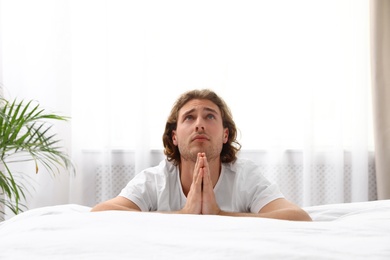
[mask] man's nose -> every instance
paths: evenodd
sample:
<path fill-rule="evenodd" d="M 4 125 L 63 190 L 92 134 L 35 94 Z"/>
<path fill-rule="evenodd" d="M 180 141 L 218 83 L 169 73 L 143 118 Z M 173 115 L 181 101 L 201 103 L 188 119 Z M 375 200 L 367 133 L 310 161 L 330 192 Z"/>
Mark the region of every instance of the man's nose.
<path fill-rule="evenodd" d="M 196 129 L 194 129 L 198 132 L 199 131 L 204 131 L 204 124 L 203 119 L 199 117 L 196 122 Z"/>

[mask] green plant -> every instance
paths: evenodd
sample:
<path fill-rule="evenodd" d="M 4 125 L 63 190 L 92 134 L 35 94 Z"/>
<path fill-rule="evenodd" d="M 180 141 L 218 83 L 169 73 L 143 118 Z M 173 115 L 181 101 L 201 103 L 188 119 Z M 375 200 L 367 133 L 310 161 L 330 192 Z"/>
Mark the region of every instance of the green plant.
<path fill-rule="evenodd" d="M 37 102 L 31 101 L 27 102 L 14 100 L 12 103 L 4 99 L 0 99 L 0 207 L 0 214 L 4 215 L 4 209 L 9 208 L 14 214 L 18 214 L 26 207 L 21 203 L 21 199 L 25 199 L 26 183 L 24 176 L 29 174 L 18 172 L 13 172 L 11 168 L 11 164 L 33 161 L 35 166 L 34 172 L 37 174 L 42 164 L 50 174 L 55 175 L 60 172 L 61 168 L 69 171 L 74 172 L 73 164 L 68 154 L 64 152 L 59 144 L 60 140 L 56 139 L 57 135 L 52 133 L 52 125 L 46 120 L 55 120 L 68 121 L 67 117 L 45 112 Z"/>

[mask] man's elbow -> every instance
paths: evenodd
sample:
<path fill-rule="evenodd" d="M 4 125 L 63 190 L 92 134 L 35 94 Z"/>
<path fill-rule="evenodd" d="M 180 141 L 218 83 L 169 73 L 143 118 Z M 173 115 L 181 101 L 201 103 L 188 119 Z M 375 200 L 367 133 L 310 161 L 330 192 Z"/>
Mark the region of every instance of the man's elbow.
<path fill-rule="evenodd" d="M 305 211 L 301 209 L 293 209 L 290 211 L 292 211 L 290 216 L 291 216 L 290 220 L 297 221 L 312 221 L 312 219 L 309 214 Z"/>

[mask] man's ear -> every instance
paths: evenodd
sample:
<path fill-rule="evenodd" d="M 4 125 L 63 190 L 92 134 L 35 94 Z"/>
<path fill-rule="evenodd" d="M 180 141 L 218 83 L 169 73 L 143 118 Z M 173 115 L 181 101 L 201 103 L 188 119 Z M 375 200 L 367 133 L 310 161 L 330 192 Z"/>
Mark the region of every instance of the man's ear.
<path fill-rule="evenodd" d="M 172 132 L 172 140 L 174 145 L 177 146 L 177 142 L 176 133 L 174 129 Z"/>
<path fill-rule="evenodd" d="M 223 142 L 224 144 L 227 143 L 229 135 L 229 130 L 230 129 L 226 128 L 224 130 L 224 141 Z"/>

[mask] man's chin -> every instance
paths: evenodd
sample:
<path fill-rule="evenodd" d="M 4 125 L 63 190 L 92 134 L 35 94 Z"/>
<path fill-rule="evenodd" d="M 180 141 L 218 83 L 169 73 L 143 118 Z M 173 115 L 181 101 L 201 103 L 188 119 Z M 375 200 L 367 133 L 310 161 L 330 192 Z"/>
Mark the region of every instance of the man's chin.
<path fill-rule="evenodd" d="M 192 153 L 197 155 L 199 153 L 206 153 L 206 149 L 203 147 L 197 146 L 199 147 L 195 147 L 192 151 Z"/>

